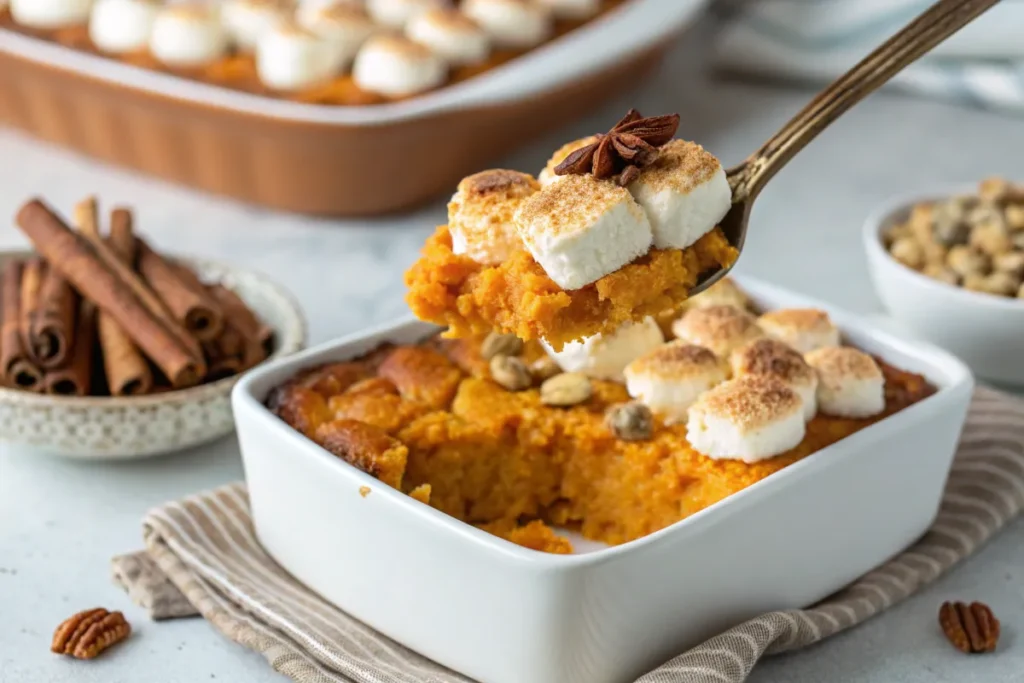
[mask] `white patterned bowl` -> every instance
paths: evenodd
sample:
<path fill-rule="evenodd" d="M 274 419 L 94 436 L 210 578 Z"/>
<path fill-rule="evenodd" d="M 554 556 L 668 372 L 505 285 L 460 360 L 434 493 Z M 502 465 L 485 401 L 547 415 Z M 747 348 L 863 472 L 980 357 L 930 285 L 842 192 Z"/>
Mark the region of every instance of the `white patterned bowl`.
<path fill-rule="evenodd" d="M 239 377 L 231 377 L 193 388 L 137 397 L 69 397 L 36 394 L 9 388 L 0 388 L 0 440 L 69 457 L 100 460 L 142 458 L 190 448 L 227 435 L 235 428 L 229 395 Z M 183 258 L 204 280 L 220 282 L 236 292 L 275 333 L 275 347 L 269 359 L 276 359 L 302 349 L 306 339 L 306 323 L 298 305 L 290 294 L 261 274 L 210 261 Z M 28 257 L 30 252 L 2 252 L 0 265 L 11 259 Z"/>

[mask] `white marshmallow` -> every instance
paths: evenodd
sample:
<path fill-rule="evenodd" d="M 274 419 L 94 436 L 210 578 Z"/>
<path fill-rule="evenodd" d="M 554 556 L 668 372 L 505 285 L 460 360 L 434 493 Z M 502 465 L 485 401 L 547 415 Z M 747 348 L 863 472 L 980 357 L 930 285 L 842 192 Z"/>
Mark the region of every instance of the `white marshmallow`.
<path fill-rule="evenodd" d="M 291 15 L 290 9 L 287 3 L 280 0 L 225 0 L 221 7 L 221 19 L 228 36 L 241 50 L 248 51 L 254 50 L 263 34 L 289 20 Z"/>
<path fill-rule="evenodd" d="M 581 148 L 597 141 L 596 136 L 589 136 L 568 143 L 559 148 L 551 157 L 542 171 L 538 174 L 538 180 L 542 186 L 547 185 L 564 177 L 555 174 L 555 168 L 573 152 Z"/>
<path fill-rule="evenodd" d="M 155 19 L 149 41 L 149 48 L 154 57 L 168 66 L 184 68 L 193 68 L 207 65 L 223 57 L 228 52 L 228 38 L 215 9 L 199 4 L 188 4 L 164 7 Z"/>
<path fill-rule="evenodd" d="M 626 190 L 611 183 L 597 180 L 590 175 L 575 175 L 545 187 L 527 199 L 516 212 L 515 221 L 517 232 L 532 256 L 554 282 L 566 290 L 579 289 L 613 272 L 647 252 L 651 243 L 651 228 L 644 213 Z"/>
<path fill-rule="evenodd" d="M 695 143 L 679 140 L 673 140 L 660 148 L 658 157 L 654 164 L 642 171 L 636 180 L 630 184 L 628 189 L 647 213 L 654 235 L 654 247 L 661 249 L 682 249 L 691 245 L 714 228 L 730 209 L 732 201 L 730 188 L 725 172 L 717 158 Z"/>
<path fill-rule="evenodd" d="M 640 356 L 624 369 L 627 389 L 631 396 L 641 401 L 668 423 L 685 422 L 690 407 L 701 394 L 727 379 L 727 366 L 708 349 L 677 340 L 660 346 Z"/>
<path fill-rule="evenodd" d="M 262 34 L 257 43 L 256 62 L 258 75 L 262 83 L 271 89 L 283 91 L 293 91 L 317 85 L 330 79 L 340 71 L 341 62 L 339 53 L 324 40 L 300 27 L 284 24 L 269 29 Z"/>
<path fill-rule="evenodd" d="M 817 396 L 820 411 L 824 414 L 849 418 L 865 418 L 880 414 L 885 408 L 884 375 L 872 357 L 858 350 L 848 347 L 824 347 L 806 354 L 805 359 L 818 373 L 819 381 Z"/>
<path fill-rule="evenodd" d="M 454 10 L 433 9 L 419 14 L 409 21 L 406 27 L 406 34 L 408 38 L 429 48 L 442 57 L 451 65 L 456 66 L 480 64 L 486 60 L 491 50 L 490 39 L 482 29 L 464 15 Z"/>
<path fill-rule="evenodd" d="M 389 28 L 396 29 L 403 29 L 407 23 L 419 14 L 430 9 L 447 7 L 450 3 L 445 0 L 367 0 L 367 10 L 375 21 Z"/>
<path fill-rule="evenodd" d="M 523 0 L 464 0 L 460 10 L 481 26 L 491 37 L 496 46 L 514 49 L 525 49 L 533 47 L 550 38 L 553 32 L 553 22 L 550 12 L 542 6 Z"/>
<path fill-rule="evenodd" d="M 524 247 L 515 229 L 514 214 L 524 200 L 540 189 L 537 181 L 527 174 L 501 169 L 493 169 L 468 176 L 461 181 L 448 206 L 449 229 L 452 239 L 454 254 L 464 254 L 478 263 L 489 265 L 501 264 Z"/>
<path fill-rule="evenodd" d="M 672 331 L 675 336 L 690 343 L 706 347 L 722 358 L 728 358 L 732 351 L 764 335 L 756 323 L 756 319 L 748 313 L 735 307 L 718 305 L 690 310 L 672 324 Z"/>
<path fill-rule="evenodd" d="M 774 378 L 747 376 L 728 381 L 703 394 L 690 408 L 687 424 L 687 438 L 692 447 L 701 453 L 714 459 L 736 459 L 752 463 L 781 454 L 797 446 L 804 438 L 806 429 L 801 400 L 795 392 Z"/>
<path fill-rule="evenodd" d="M 142 50 L 147 46 L 154 22 L 160 10 L 160 5 L 153 0 L 97 0 L 92 10 L 89 23 L 89 34 L 91 42 L 100 50 L 108 53 L 119 54 Z"/>
<path fill-rule="evenodd" d="M 782 309 L 763 314 L 758 320 L 759 326 L 769 335 L 786 343 L 801 353 L 806 353 L 820 348 L 840 346 L 840 333 L 826 312 L 816 309 Z"/>
<path fill-rule="evenodd" d="M 562 19 L 577 20 L 583 20 L 588 19 L 596 15 L 600 10 L 601 4 L 600 0 L 534 0 L 536 3 L 549 9 L 555 17 Z"/>
<path fill-rule="evenodd" d="M 744 310 L 748 310 L 752 307 L 749 297 L 735 283 L 730 277 L 724 277 L 704 291 L 697 295 L 686 300 L 683 305 L 683 309 L 704 308 L 725 305 L 732 306 Z"/>
<path fill-rule="evenodd" d="M 353 77 L 357 85 L 364 90 L 392 97 L 401 97 L 420 93 L 443 85 L 447 77 L 447 66 L 441 58 L 426 48 L 407 39 L 385 35 L 379 35 L 370 38 L 360 49 L 356 56 L 353 68 Z"/>
<path fill-rule="evenodd" d="M 88 20 L 93 0 L 10 0 L 10 11 L 15 23 L 34 29 L 49 30 L 84 24 Z"/>
<path fill-rule="evenodd" d="M 547 352 L 565 372 L 578 372 L 595 379 L 623 382 L 624 377 L 623 372 L 626 366 L 645 353 L 663 345 L 664 341 L 661 329 L 651 317 L 637 323 L 627 322 L 613 333 L 607 335 L 599 334 L 577 341 L 567 343 L 559 353 L 545 343 L 541 342 Z"/>
<path fill-rule="evenodd" d="M 731 369 L 735 377 L 750 376 L 759 376 L 772 377 L 781 381 L 796 393 L 802 399 L 804 419 L 810 421 L 817 412 L 817 402 L 816 395 L 819 381 L 816 371 L 807 363 L 799 352 L 783 342 L 768 338 L 760 338 L 733 351 L 730 358 Z"/>
<path fill-rule="evenodd" d="M 296 18 L 299 25 L 318 36 L 333 48 L 335 53 L 334 57 L 342 67 L 349 64 L 365 41 L 378 32 L 379 27 L 362 8 L 349 2 L 331 2 L 327 4 L 308 3 L 301 6 L 297 13 Z"/>

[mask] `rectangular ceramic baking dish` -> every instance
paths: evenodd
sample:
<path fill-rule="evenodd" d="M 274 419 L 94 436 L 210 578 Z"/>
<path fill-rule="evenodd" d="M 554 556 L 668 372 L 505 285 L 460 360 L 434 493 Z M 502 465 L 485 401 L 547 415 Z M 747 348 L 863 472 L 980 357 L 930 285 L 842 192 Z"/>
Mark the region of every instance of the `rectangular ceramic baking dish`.
<path fill-rule="evenodd" d="M 200 189 L 276 209 L 323 215 L 377 214 L 409 207 L 453 189 L 458 180 L 528 141 L 594 109 L 600 103 L 634 84 L 657 63 L 668 42 L 694 18 L 708 0 L 631 0 L 606 15 L 550 43 L 465 82 L 395 104 L 342 107 L 298 103 L 242 93 L 141 68 L 0 29 L 0 120 L 44 139 L 114 163 Z"/>
<path fill-rule="evenodd" d="M 270 413 L 262 404 L 269 391 L 306 366 L 356 357 L 384 341 L 408 343 L 422 338 L 432 327 L 418 322 L 406 322 L 332 342 L 253 371 L 235 387 L 233 402 L 256 531 L 267 551 L 295 577 L 348 613 L 423 655 L 485 683 L 625 683 L 708 637 L 767 610 L 801 608 L 822 599 L 912 543 L 926 530 L 935 516 L 972 391 L 972 376 L 961 362 L 935 347 L 895 337 L 846 312 L 756 281 L 739 278 L 739 282 L 761 308 L 811 306 L 828 310 L 850 342 L 900 367 L 924 375 L 940 389 L 934 395 L 795 464 L 682 521 L 636 541 L 610 548 L 595 544 L 572 556 L 549 555 L 515 546 L 417 502 L 329 454 Z M 366 485 L 373 493 L 363 498 L 358 490 Z"/>

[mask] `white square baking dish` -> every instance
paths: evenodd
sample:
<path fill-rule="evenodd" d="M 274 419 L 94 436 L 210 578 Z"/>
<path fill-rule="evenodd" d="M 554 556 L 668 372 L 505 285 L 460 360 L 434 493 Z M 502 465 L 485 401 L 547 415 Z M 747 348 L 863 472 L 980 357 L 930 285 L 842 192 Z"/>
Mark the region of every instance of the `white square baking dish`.
<path fill-rule="evenodd" d="M 913 542 L 934 519 L 974 384 L 964 364 L 935 347 L 894 337 L 843 311 L 754 280 L 736 279 L 762 308 L 812 306 L 827 309 L 850 342 L 901 368 L 922 374 L 939 388 L 936 394 L 781 471 L 699 513 L 651 535 L 623 545 L 567 556 L 549 555 L 515 546 L 419 503 L 329 454 L 269 412 L 262 403 L 270 390 L 304 367 L 356 357 L 384 341 L 409 344 L 433 329 L 419 322 L 405 322 L 326 344 L 250 372 L 235 389 L 233 401 L 256 531 L 267 551 L 295 577 L 346 612 L 415 651 L 484 683 L 625 683 L 715 633 L 765 611 L 803 607 L 824 598 Z M 371 487 L 371 495 L 360 496 L 360 487 Z"/>

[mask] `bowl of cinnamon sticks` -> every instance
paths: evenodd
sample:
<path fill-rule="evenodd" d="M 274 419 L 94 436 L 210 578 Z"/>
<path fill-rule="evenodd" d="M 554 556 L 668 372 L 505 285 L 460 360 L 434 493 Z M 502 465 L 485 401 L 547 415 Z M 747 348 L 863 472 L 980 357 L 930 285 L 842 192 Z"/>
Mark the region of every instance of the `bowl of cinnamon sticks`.
<path fill-rule="evenodd" d="M 96 200 L 90 197 L 75 205 L 71 226 L 43 200 L 31 199 L 19 211 L 15 220 L 36 250 L 0 253 L 0 439 L 68 456 L 99 459 L 142 457 L 186 449 L 223 436 L 233 431 L 230 391 L 240 375 L 266 360 L 300 350 L 305 343 L 306 325 L 299 307 L 286 291 L 260 274 L 211 261 L 164 256 L 136 233 L 132 210 L 120 207 L 110 212 L 107 231 L 102 229 Z"/>

